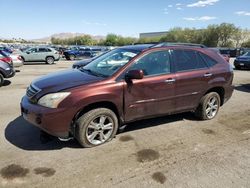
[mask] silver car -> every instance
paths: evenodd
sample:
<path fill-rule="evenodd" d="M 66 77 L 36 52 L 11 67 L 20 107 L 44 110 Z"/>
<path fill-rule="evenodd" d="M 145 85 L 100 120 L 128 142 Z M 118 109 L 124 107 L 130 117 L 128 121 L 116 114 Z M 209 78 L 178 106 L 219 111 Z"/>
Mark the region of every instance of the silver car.
<path fill-rule="evenodd" d="M 20 55 L 23 60 L 23 62 L 46 62 L 48 64 L 54 64 L 54 62 L 59 60 L 60 59 L 60 55 L 59 52 L 52 48 L 44 47 L 33 47 L 28 49 L 23 52 L 20 53 Z"/>

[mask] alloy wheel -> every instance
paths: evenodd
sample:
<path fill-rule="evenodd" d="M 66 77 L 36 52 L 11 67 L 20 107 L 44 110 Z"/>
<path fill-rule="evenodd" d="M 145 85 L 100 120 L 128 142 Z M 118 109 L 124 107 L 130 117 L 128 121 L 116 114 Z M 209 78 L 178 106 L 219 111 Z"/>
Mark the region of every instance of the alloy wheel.
<path fill-rule="evenodd" d="M 91 121 L 87 127 L 86 131 L 86 135 L 87 139 L 90 143 L 94 145 L 98 145 L 103 143 L 107 141 L 109 139 L 113 132 L 114 126 L 114 122 L 111 117 L 105 115 L 101 115 L 101 116 L 96 117 Z"/>
<path fill-rule="evenodd" d="M 210 98 L 207 103 L 206 108 L 206 114 L 209 119 L 210 119 L 214 118 L 217 113 L 219 106 L 218 107 L 219 103 L 219 102 L 217 98 L 217 97 L 214 96 Z"/>

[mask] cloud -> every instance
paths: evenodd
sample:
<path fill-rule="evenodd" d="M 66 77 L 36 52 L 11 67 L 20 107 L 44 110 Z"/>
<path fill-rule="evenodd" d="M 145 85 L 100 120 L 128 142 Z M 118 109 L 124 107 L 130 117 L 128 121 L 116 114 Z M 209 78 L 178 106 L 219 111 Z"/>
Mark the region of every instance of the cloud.
<path fill-rule="evenodd" d="M 169 14 L 167 7 L 166 9 L 165 7 L 163 11 L 165 11 L 163 13 L 165 14 Z"/>
<path fill-rule="evenodd" d="M 107 24 L 105 23 L 95 22 L 91 22 L 84 20 L 81 22 L 86 25 L 90 25 L 101 26 L 107 26 Z"/>
<path fill-rule="evenodd" d="M 185 17 L 182 19 L 189 21 L 207 21 L 217 19 L 217 17 L 205 16 L 201 16 L 203 17 Z"/>
<path fill-rule="evenodd" d="M 181 6 L 183 4 L 179 3 L 176 3 L 176 6 Z"/>
<path fill-rule="evenodd" d="M 239 12 L 235 12 L 235 14 L 242 16 L 250 16 L 250 12 L 244 11 L 237 11 Z"/>
<path fill-rule="evenodd" d="M 169 8 L 172 8 L 174 6 L 172 5 L 168 5 Z"/>
<path fill-rule="evenodd" d="M 183 10 L 183 8 L 179 7 L 175 8 L 178 10 Z"/>
<path fill-rule="evenodd" d="M 205 7 L 211 5 L 213 5 L 219 1 L 220 0 L 201 0 L 197 2 L 192 4 L 188 4 L 187 7 Z"/>

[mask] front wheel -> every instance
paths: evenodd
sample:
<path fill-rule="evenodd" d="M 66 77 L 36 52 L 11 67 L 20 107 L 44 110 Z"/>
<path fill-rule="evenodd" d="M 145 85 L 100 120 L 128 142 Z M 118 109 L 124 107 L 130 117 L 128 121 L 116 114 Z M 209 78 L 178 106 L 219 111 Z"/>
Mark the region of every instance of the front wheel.
<path fill-rule="evenodd" d="M 2 74 L 0 72 L 0 88 L 4 83 L 4 78 Z"/>
<path fill-rule="evenodd" d="M 76 125 L 76 138 L 83 147 L 92 147 L 100 145 L 105 143 L 111 140 L 115 135 L 117 131 L 118 127 L 118 120 L 116 115 L 112 110 L 105 108 L 98 108 L 96 109 L 90 110 L 90 111 L 84 114 L 77 120 Z"/>
<path fill-rule="evenodd" d="M 211 93 L 206 94 L 201 100 L 199 105 L 195 113 L 198 118 L 202 120 L 210 120 L 214 118 L 217 114 L 219 110 L 221 101 L 220 102 L 220 97 L 218 93 L 214 92 L 209 92 Z"/>

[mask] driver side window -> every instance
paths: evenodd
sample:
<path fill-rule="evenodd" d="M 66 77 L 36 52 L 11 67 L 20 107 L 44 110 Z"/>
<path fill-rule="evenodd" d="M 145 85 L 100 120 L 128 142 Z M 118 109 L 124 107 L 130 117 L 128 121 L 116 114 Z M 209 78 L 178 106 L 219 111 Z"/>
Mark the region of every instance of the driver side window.
<path fill-rule="evenodd" d="M 158 75 L 167 74 L 171 72 L 170 67 L 170 60 L 168 51 L 158 51 L 156 52 L 152 52 L 148 54 L 147 54 L 136 61 L 129 69 L 130 70 L 143 70 L 145 76 Z"/>

